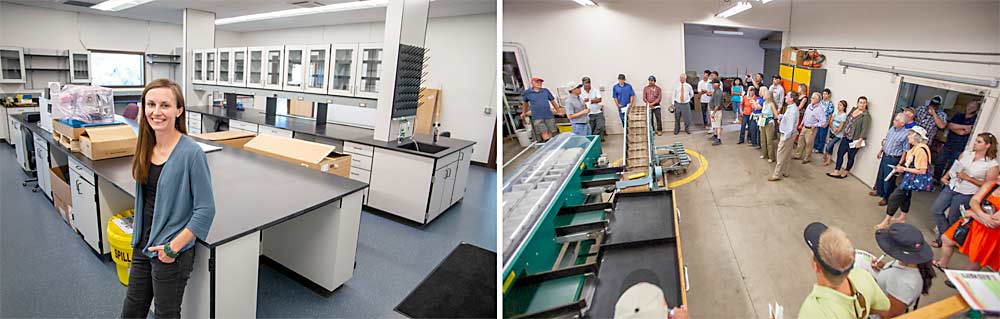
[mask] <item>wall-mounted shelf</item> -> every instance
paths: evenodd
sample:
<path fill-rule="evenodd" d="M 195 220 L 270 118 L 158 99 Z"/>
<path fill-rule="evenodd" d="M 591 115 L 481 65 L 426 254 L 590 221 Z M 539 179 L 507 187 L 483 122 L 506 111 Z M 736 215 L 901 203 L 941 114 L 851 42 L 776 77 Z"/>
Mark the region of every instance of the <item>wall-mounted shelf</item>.
<path fill-rule="evenodd" d="M 216 91 L 226 93 L 233 93 L 239 95 L 258 96 L 271 96 L 293 100 L 303 100 L 315 102 L 333 104 L 353 106 L 357 106 L 362 103 L 366 104 L 365 108 L 377 108 L 377 99 L 350 97 L 300 92 L 277 90 L 261 88 L 251 88 L 215 85 L 203 84 L 193 84 L 195 90 L 208 91 Z"/>

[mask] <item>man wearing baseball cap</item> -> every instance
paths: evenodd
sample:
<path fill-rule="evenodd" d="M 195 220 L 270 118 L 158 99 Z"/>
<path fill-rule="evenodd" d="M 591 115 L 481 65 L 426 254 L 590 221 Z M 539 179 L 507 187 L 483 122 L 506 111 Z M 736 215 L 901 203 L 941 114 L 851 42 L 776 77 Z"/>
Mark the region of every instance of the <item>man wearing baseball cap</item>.
<path fill-rule="evenodd" d="M 947 118 L 947 114 L 941 109 L 942 97 L 937 94 L 930 99 L 926 101 L 924 105 L 916 108 L 915 113 L 915 120 L 918 125 L 926 130 L 928 139 L 933 140 L 939 129 L 943 129 L 948 126 Z"/>
<path fill-rule="evenodd" d="M 871 314 L 883 314 L 890 309 L 890 302 L 870 273 L 861 269 L 854 269 L 855 249 L 843 231 L 836 227 L 828 227 L 822 223 L 814 222 L 804 229 L 804 239 L 812 254 L 812 266 L 816 276 L 816 283 L 811 292 L 802 303 L 799 312 L 799 318 L 828 318 L 835 319 L 852 318 L 859 319 L 866 318 Z"/>
<path fill-rule="evenodd" d="M 648 84 L 644 89 L 644 101 L 651 110 L 653 117 L 653 122 L 655 129 L 655 133 L 657 136 L 662 135 L 662 128 L 660 104 L 662 99 L 661 88 L 657 85 L 655 76 L 651 75 L 648 78 Z"/>
<path fill-rule="evenodd" d="M 634 91 L 631 85 L 626 82 L 626 78 L 624 74 L 618 74 L 618 84 L 613 86 L 613 98 L 618 109 L 622 125 L 624 128 L 625 120 L 625 115 L 629 106 L 633 104 L 635 97 Z"/>
<path fill-rule="evenodd" d="M 584 76 L 581 81 L 583 85 L 581 92 L 581 97 L 590 110 L 588 117 L 592 135 L 602 136 L 604 132 L 605 120 L 602 110 L 602 96 L 600 90 L 592 86 L 590 77 Z M 601 140 L 603 143 L 603 138 Z"/>
<path fill-rule="evenodd" d="M 571 123 L 572 131 L 574 134 L 584 136 L 591 135 L 591 128 L 589 124 L 589 117 L 588 115 L 590 111 L 581 98 L 581 89 L 583 85 L 574 81 L 569 83 L 568 83 L 566 88 L 570 95 L 565 99 L 564 103 L 566 115 Z"/>
<path fill-rule="evenodd" d="M 545 142 L 553 135 L 557 132 L 553 111 L 559 112 L 560 108 L 555 102 L 555 98 L 550 91 L 542 87 L 544 80 L 537 77 L 531 79 L 532 87 L 523 91 L 522 96 L 525 102 L 522 106 L 521 118 L 527 118 L 529 107 L 532 120 L 532 125 L 536 139 L 536 141 Z"/>

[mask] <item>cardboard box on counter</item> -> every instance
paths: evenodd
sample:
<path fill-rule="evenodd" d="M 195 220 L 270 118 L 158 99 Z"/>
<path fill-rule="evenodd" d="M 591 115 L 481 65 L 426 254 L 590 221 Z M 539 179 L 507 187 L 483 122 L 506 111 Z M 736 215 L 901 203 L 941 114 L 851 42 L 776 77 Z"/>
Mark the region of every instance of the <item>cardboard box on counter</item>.
<path fill-rule="evenodd" d="M 193 137 L 205 140 L 211 141 L 231 147 L 239 148 L 243 148 L 244 144 L 245 144 L 254 138 L 256 134 L 250 132 L 236 131 L 219 131 L 215 132 L 191 135 Z"/>
<path fill-rule="evenodd" d="M 131 126 L 125 125 L 113 125 L 111 126 L 102 126 L 86 128 L 80 136 L 80 152 L 92 160 L 98 160 L 128 156 L 134 155 L 137 137 Z"/>
<path fill-rule="evenodd" d="M 71 224 L 69 215 L 72 198 L 70 188 L 67 181 L 68 177 L 63 177 L 68 175 L 68 166 L 50 167 L 51 183 L 51 193 L 54 206 L 59 214 L 62 216 L 67 224 Z"/>
<path fill-rule="evenodd" d="M 74 128 L 59 121 L 59 119 L 53 119 L 52 130 L 54 140 L 58 142 L 64 147 L 71 150 L 73 152 L 80 152 L 79 138 L 85 128 Z"/>
<path fill-rule="evenodd" d="M 343 177 L 349 177 L 351 160 L 350 156 L 334 152 L 335 146 L 267 134 L 263 134 L 255 137 L 242 147 L 246 150 L 264 155 Z"/>

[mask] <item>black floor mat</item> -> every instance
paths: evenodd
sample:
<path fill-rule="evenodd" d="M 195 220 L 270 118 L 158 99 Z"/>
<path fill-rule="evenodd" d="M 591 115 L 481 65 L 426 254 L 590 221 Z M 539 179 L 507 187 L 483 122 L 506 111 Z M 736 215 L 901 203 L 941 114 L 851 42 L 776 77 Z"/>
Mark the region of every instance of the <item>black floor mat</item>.
<path fill-rule="evenodd" d="M 467 243 L 460 243 L 394 310 L 410 318 L 496 318 L 496 298 L 497 286 L 496 253 Z"/>
<path fill-rule="evenodd" d="M 609 224 L 604 244 L 612 245 L 677 237 L 673 221 L 673 206 L 672 191 L 654 191 L 652 192 L 626 193 L 618 193 L 613 214 L 609 214 Z"/>

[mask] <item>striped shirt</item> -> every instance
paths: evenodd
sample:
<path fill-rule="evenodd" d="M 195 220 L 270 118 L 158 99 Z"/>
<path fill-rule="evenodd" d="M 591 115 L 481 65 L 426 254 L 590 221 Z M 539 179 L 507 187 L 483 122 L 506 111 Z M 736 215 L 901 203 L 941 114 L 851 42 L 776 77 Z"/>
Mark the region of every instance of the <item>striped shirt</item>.
<path fill-rule="evenodd" d="M 909 142 L 907 137 L 908 135 L 908 130 L 904 127 L 898 128 L 894 126 L 889 128 L 889 130 L 884 141 L 883 150 L 885 155 L 896 157 L 900 156 L 910 148 Z"/>

